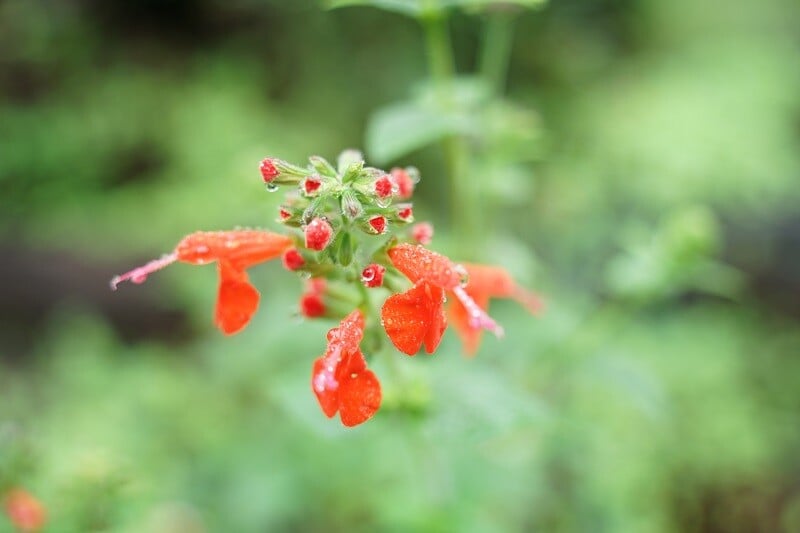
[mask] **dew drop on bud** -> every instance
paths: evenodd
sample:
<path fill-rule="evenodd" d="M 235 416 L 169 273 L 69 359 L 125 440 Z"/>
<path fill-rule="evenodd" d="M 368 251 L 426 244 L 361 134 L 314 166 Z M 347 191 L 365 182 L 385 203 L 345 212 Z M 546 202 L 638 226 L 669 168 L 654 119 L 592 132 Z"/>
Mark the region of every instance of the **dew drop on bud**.
<path fill-rule="evenodd" d="M 266 190 L 269 192 L 274 192 L 278 190 L 279 189 L 278 185 L 277 185 L 273 183 L 267 183 L 266 186 Z"/>

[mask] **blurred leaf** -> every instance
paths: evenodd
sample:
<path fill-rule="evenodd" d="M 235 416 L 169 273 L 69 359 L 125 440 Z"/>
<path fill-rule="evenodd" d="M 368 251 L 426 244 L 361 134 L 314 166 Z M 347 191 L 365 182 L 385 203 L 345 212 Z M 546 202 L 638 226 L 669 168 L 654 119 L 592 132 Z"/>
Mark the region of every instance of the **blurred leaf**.
<path fill-rule="evenodd" d="M 511 5 L 526 8 L 534 8 L 545 4 L 547 0 L 328 0 L 328 8 L 333 9 L 351 6 L 369 6 L 418 18 L 437 14 L 446 9 L 456 7 L 466 9 L 483 9 L 493 7 L 506 8 Z"/>

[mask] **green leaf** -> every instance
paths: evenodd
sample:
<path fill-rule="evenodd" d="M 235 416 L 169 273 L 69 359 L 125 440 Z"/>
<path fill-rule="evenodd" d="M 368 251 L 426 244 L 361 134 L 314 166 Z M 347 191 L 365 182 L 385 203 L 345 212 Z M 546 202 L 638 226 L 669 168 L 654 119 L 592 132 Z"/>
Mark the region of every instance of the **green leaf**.
<path fill-rule="evenodd" d="M 406 102 L 385 107 L 374 114 L 369 121 L 366 134 L 366 146 L 370 159 L 380 164 L 390 161 L 435 142 L 450 134 L 459 132 L 458 120 L 434 108 L 415 102 Z"/>
<path fill-rule="evenodd" d="M 328 9 L 334 9 L 352 6 L 368 6 L 402 14 L 412 17 L 419 17 L 424 11 L 421 0 L 328 0 Z"/>

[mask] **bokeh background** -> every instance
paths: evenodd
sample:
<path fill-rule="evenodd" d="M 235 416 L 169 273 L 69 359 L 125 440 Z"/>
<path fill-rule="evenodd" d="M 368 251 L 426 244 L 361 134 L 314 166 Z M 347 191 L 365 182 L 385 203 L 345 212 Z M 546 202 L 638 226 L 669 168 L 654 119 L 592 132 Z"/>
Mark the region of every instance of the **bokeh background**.
<path fill-rule="evenodd" d="M 452 8 L 447 14 L 458 73 L 475 72 L 487 41 L 513 33 L 509 63 L 497 66 L 494 88 L 462 78 L 454 91 L 458 117 L 425 112 L 429 56 L 423 25 L 405 14 L 362 5 L 329 10 L 317 2 L 241 0 L 107 2 L 102 0 L 3 0 L 0 8 L 0 492 L 23 486 L 48 508 L 48 531 L 800 531 L 800 9 L 795 1 L 719 2 L 712 0 L 560 0 L 538 7 Z M 472 259 L 502 264 L 547 300 L 547 313 L 535 319 L 509 301 L 492 306 L 508 335 L 502 341 L 486 338 L 476 359 L 465 359 L 452 332 L 434 357 L 398 358 L 394 371 L 377 364 L 387 399 L 375 419 L 351 431 L 323 417 L 310 390 L 309 375 L 331 323 L 301 321 L 295 307 L 302 283 L 272 263 L 251 271 L 263 303 L 250 328 L 228 339 L 210 325 L 216 284 L 214 269 L 177 265 L 137 286 L 108 291 L 109 277 L 171 249 L 180 237 L 194 230 L 255 226 L 273 228 L 278 195 L 265 192 L 255 167 L 265 155 L 300 162 L 313 153 L 331 158 L 348 147 L 363 147 L 374 165 L 416 165 L 421 171 L 415 214 L 436 224 L 438 249 L 471 249 Z M 480 214 L 453 199 L 443 138 L 456 138 L 470 146 L 469 166 L 452 178 L 477 198 Z M 480 237 L 463 229 L 481 215 Z M 0 532 L 14 529 L 0 514 Z"/>

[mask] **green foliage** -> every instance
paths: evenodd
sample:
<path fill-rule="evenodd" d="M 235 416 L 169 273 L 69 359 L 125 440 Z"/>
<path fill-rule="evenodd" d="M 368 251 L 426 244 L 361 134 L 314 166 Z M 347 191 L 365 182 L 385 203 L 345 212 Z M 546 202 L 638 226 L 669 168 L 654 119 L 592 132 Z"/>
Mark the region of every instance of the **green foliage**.
<path fill-rule="evenodd" d="M 427 81 L 419 26 L 398 16 L 371 9 L 311 10 L 292 2 L 206 2 L 184 43 L 173 20 L 163 33 L 148 34 L 145 21 L 69 3 L 0 2 L 0 59 L 10 70 L 0 76 L 0 233 L 11 246 L 3 264 L 14 265 L 14 248 L 57 250 L 60 255 L 31 267 L 7 299 L 0 330 L 0 491 L 22 484 L 48 507 L 51 531 L 702 531 L 794 531 L 799 529 L 800 337 L 797 318 L 763 287 L 773 284 L 788 301 L 796 301 L 795 218 L 800 195 L 796 121 L 800 95 L 794 34 L 800 15 L 790 0 L 713 7 L 709 2 L 642 0 L 624 3 L 555 2 L 540 12 L 518 12 L 507 94 L 480 69 L 484 18 L 458 16 L 450 21 L 458 73 L 450 83 Z M 119 267 L 168 250 L 189 231 L 244 226 L 271 227 L 278 198 L 263 191 L 256 165 L 267 154 L 295 161 L 313 150 L 326 158 L 363 142 L 371 160 L 421 168 L 415 217 L 436 222 L 435 244 L 453 250 L 478 241 L 477 261 L 501 263 L 547 302 L 543 316 L 531 318 L 510 301 L 493 304 L 492 313 L 506 329 L 505 340 L 486 338 L 476 359 L 464 359 L 451 332 L 436 356 L 370 360 L 384 384 L 384 407 L 372 422 L 351 432 L 322 417 L 310 390 L 311 361 L 322 353 L 329 323 L 295 320 L 299 284 L 287 282 L 278 264 L 251 271 L 263 298 L 256 322 L 239 336 L 224 338 L 211 327 L 215 271 L 179 265 L 113 297 L 138 299 L 134 312 L 148 315 L 166 303 L 185 312 L 194 333 L 187 339 L 131 338 L 98 290 Z M 452 213 L 447 163 L 439 144 L 459 137 L 469 164 L 457 183 L 479 201 L 473 211 Z M 108 271 L 92 284 L 65 287 L 33 277 L 41 271 L 85 272 Z M 31 332 L 30 347 L 18 348 L 14 328 Z M 421 2 L 382 2 L 410 13 Z M 476 229 L 451 224 L 459 215 Z"/>

